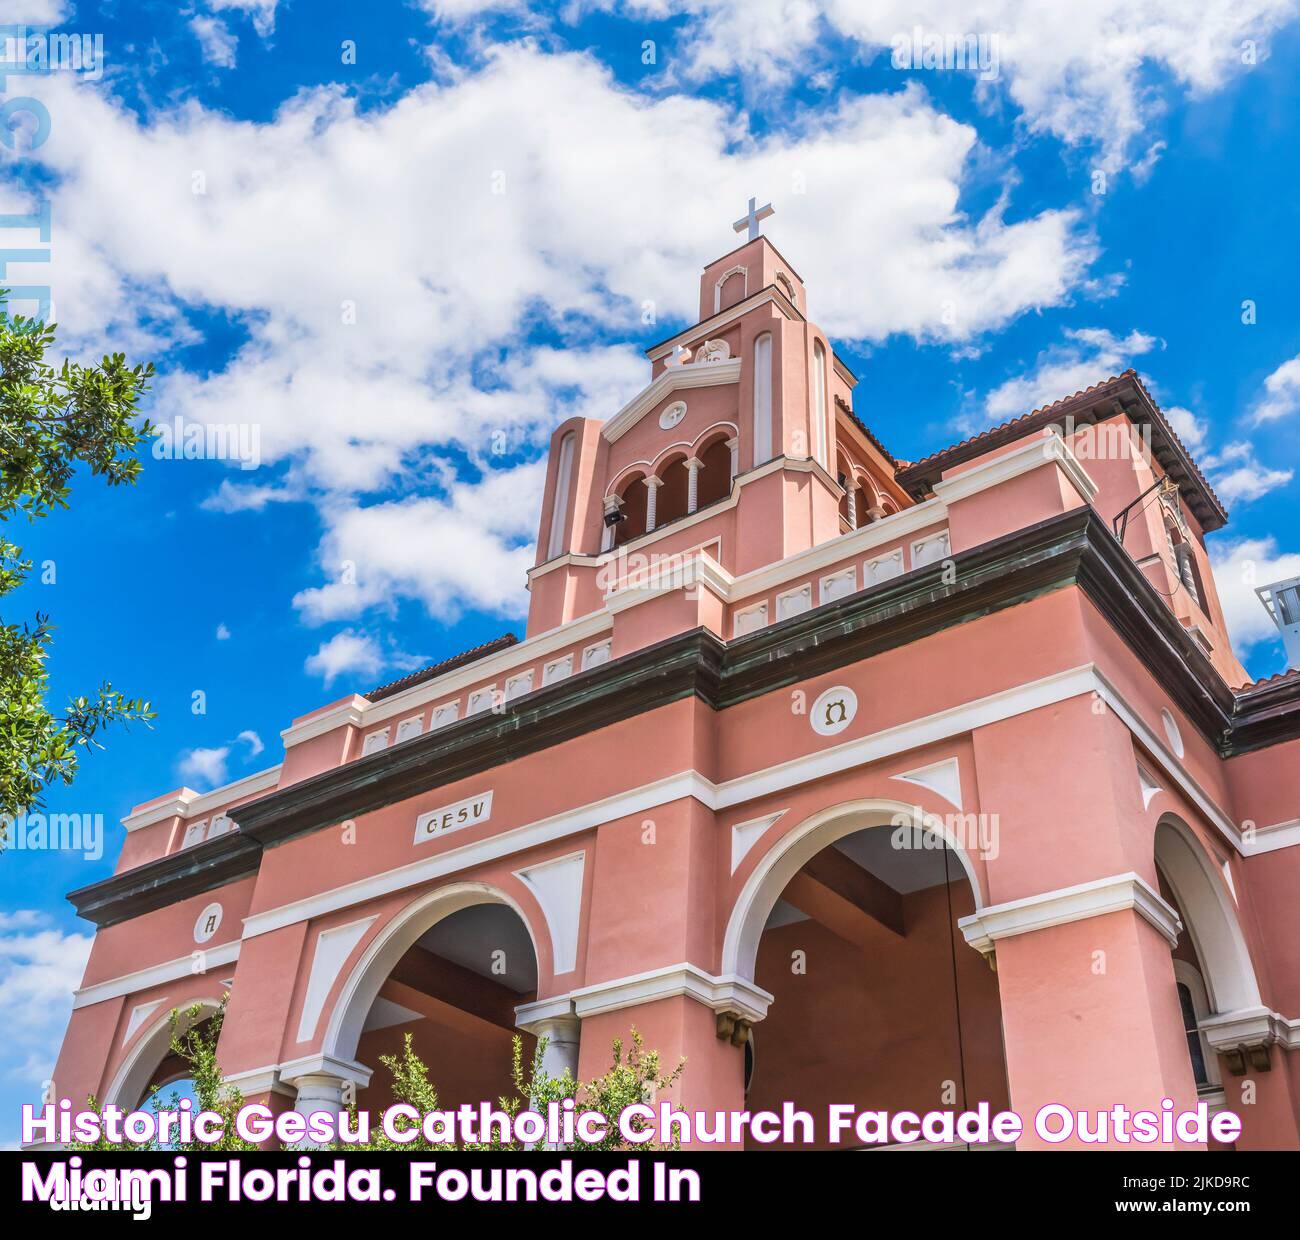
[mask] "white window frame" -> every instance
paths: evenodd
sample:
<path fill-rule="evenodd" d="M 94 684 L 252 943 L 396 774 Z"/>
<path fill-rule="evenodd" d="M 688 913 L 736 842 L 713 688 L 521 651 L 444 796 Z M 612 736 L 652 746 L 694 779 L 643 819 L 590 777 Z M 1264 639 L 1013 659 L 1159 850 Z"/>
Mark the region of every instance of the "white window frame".
<path fill-rule="evenodd" d="M 771 332 L 764 332 L 754 342 L 753 409 L 753 464 L 755 468 L 773 458 L 772 402 L 773 382 L 773 341 Z"/>
<path fill-rule="evenodd" d="M 388 747 L 390 728 L 384 727 L 368 734 L 363 739 L 362 756 L 367 756 L 384 750 Z"/>
<path fill-rule="evenodd" d="M 404 719 L 397 724 L 394 743 L 400 743 L 423 734 L 423 713 Z"/>
<path fill-rule="evenodd" d="M 543 668 L 542 685 L 544 687 L 572 676 L 574 656 L 572 652 L 560 658 L 546 663 Z"/>
<path fill-rule="evenodd" d="M 813 605 L 812 592 L 812 583 L 808 582 L 777 595 L 775 613 L 778 621 L 790 618 L 804 613 L 812 609 Z M 805 605 L 791 609 L 789 604 L 793 601 L 803 600 Z"/>
<path fill-rule="evenodd" d="M 768 603 L 764 601 L 736 611 L 733 615 L 733 637 L 741 637 L 760 630 L 768 626 Z M 756 617 L 759 621 L 751 628 L 743 628 L 743 622 L 749 617 Z"/>
<path fill-rule="evenodd" d="M 736 274 L 741 274 L 744 278 L 744 290 L 740 301 L 744 301 L 748 294 L 748 267 L 742 264 L 737 264 L 722 273 L 715 282 L 714 314 L 720 313 L 721 294 L 723 287 L 729 278 Z"/>
<path fill-rule="evenodd" d="M 576 453 L 576 431 L 570 431 L 561 439 L 557 469 L 557 479 L 553 501 L 548 543 L 547 560 L 557 558 L 564 550 L 564 537 L 569 505 L 574 457 Z"/>
<path fill-rule="evenodd" d="M 508 678 L 505 682 L 504 701 L 509 702 L 532 691 L 535 671 L 531 669 Z"/>
<path fill-rule="evenodd" d="M 863 566 L 863 587 L 879 584 L 904 573 L 903 550 L 900 546 L 885 554 L 866 561 Z M 877 566 L 891 563 L 896 565 L 896 570 L 882 575 L 877 572 Z"/>
<path fill-rule="evenodd" d="M 612 660 L 612 638 L 608 638 L 602 641 L 587 646 L 582 653 L 582 671 L 602 665 Z M 603 654 L 604 657 L 597 657 Z"/>
<path fill-rule="evenodd" d="M 857 591 L 857 572 L 856 565 L 851 565 L 846 568 L 822 577 L 819 583 L 819 597 L 822 605 L 847 596 Z M 848 589 L 838 592 L 839 588 L 835 583 L 844 581 L 848 582 Z"/>
<path fill-rule="evenodd" d="M 814 459 L 825 468 L 829 468 L 827 464 L 827 434 L 828 430 L 827 403 L 828 382 L 827 371 L 827 355 L 825 347 L 820 340 L 814 340 L 813 356 L 812 410 L 813 452 Z"/>

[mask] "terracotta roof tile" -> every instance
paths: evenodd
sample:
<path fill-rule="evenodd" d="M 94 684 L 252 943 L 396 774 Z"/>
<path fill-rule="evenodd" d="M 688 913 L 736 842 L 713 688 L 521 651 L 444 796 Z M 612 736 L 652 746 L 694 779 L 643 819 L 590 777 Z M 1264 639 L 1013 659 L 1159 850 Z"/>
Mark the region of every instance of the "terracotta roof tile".
<path fill-rule="evenodd" d="M 506 633 L 490 641 L 433 664 L 373 690 L 363 695 L 372 703 L 392 696 L 404 690 L 471 663 L 516 644 L 519 639 L 514 633 Z"/>
<path fill-rule="evenodd" d="M 1135 370 L 1129 369 L 951 445 L 909 465 L 899 463 L 897 475 L 910 474 L 911 480 L 898 479 L 905 484 L 921 481 L 927 473 L 937 473 L 940 468 L 977 456 L 984 444 L 991 448 L 1014 440 L 1017 428 L 1023 427 L 1027 433 L 1036 424 L 1045 424 L 1051 421 L 1054 413 L 1062 413 L 1072 406 L 1087 408 L 1095 398 L 1126 387 L 1137 393 L 1149 408 L 1160 431 L 1176 448 L 1177 465 L 1186 463 L 1195 483 L 1207 501 L 1205 511 L 1197 513 L 1206 529 L 1217 528 L 1226 521 L 1226 511 L 1204 475 Z M 1167 471 L 1170 467 L 1169 461 L 1161 461 Z"/>

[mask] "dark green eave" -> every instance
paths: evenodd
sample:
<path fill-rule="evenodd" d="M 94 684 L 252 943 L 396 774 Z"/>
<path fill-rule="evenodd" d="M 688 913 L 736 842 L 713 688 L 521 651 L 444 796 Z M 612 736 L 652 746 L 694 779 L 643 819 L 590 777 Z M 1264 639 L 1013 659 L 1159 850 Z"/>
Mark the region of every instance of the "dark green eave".
<path fill-rule="evenodd" d="M 1225 757 L 1300 736 L 1300 677 L 1236 695 L 1222 680 L 1199 645 L 1175 618 L 1097 513 L 1089 507 L 1077 509 L 953 557 L 949 571 L 941 564 L 927 566 L 727 643 L 706 629 L 691 630 L 519 698 L 500 713 L 486 712 L 340 766 L 230 810 L 240 829 L 70 893 L 76 911 L 101 926 L 111 925 L 256 872 L 263 849 L 370 812 L 691 696 L 716 710 L 802 682 L 1064 587 L 1078 584 L 1199 730 Z"/>

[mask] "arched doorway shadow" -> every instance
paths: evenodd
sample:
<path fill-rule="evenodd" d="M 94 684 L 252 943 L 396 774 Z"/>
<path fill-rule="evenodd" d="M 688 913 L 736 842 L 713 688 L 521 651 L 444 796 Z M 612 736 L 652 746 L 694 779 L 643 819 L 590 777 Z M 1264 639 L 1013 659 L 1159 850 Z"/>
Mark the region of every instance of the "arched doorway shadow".
<path fill-rule="evenodd" d="M 976 869 L 944 821 L 928 816 L 919 824 L 914 808 L 887 800 L 838 805 L 813 816 L 778 841 L 756 867 L 741 891 L 725 940 L 723 966 L 774 996 L 766 1017 L 754 1030 L 762 1054 L 754 1054 L 746 1104 L 753 1109 L 779 1108 L 786 1100 L 816 1116 L 836 1102 L 891 1112 L 966 1109 L 986 1100 L 995 1111 L 1008 1105 L 997 979 L 982 956 L 967 944 L 957 922 L 983 907 Z"/>

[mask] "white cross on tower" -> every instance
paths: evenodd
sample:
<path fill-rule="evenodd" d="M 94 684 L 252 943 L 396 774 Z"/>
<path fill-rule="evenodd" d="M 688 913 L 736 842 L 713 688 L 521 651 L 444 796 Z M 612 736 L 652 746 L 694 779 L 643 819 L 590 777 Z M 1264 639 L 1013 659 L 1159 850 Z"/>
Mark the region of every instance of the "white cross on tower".
<path fill-rule="evenodd" d="M 752 241 L 760 236 L 760 221 L 774 215 L 774 208 L 770 203 L 756 210 L 756 199 L 752 197 L 749 199 L 747 215 L 733 224 L 734 231 L 739 232 L 748 229 L 748 240 Z"/>

